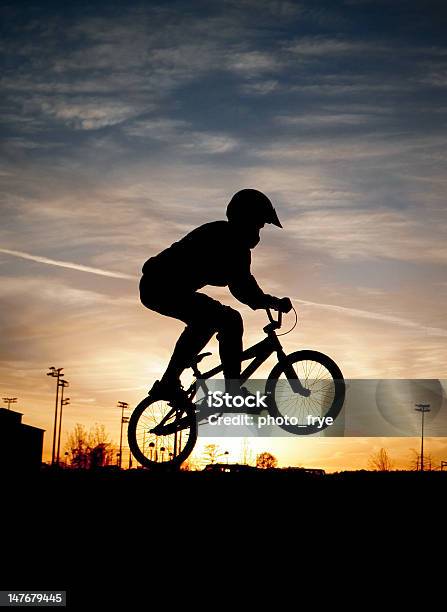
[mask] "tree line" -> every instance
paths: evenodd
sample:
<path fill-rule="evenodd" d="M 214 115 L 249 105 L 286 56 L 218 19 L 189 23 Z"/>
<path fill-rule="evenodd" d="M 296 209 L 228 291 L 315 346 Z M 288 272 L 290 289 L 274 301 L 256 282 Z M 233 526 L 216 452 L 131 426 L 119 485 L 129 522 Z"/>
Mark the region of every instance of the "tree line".
<path fill-rule="evenodd" d="M 96 424 L 88 431 L 84 425 L 78 423 L 68 435 L 65 455 L 69 466 L 76 469 L 92 469 L 115 465 L 118 458 L 118 449 L 114 446 L 104 425 Z M 223 450 L 218 444 L 206 444 L 200 457 L 190 458 L 183 464 L 182 469 L 187 470 L 203 469 L 206 465 L 228 462 L 228 452 Z M 254 455 L 247 440 L 245 438 L 242 443 L 241 456 L 241 463 L 245 465 L 254 465 L 260 469 L 268 469 L 277 468 L 278 460 L 273 454 L 267 451 Z M 381 448 L 370 456 L 368 463 L 368 470 L 384 472 L 396 470 L 396 463 L 385 448 Z M 416 450 L 412 449 L 407 469 L 415 471 L 419 471 L 421 459 L 420 455 Z M 424 453 L 424 469 L 428 471 L 440 469 L 440 465 L 434 459 L 430 453 Z"/>

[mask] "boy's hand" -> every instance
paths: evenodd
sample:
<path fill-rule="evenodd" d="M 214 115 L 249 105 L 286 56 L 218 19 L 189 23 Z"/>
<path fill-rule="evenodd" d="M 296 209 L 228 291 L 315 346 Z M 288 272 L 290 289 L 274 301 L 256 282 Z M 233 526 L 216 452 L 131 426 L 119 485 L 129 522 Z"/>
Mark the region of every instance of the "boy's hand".
<path fill-rule="evenodd" d="M 287 297 L 285 297 L 280 299 L 280 309 L 283 313 L 287 313 L 291 311 L 293 307 L 291 300 Z"/>
<path fill-rule="evenodd" d="M 293 306 L 291 301 L 290 298 L 286 297 L 282 298 L 273 297 L 271 302 L 270 307 L 276 310 L 285 313 L 289 313 Z"/>

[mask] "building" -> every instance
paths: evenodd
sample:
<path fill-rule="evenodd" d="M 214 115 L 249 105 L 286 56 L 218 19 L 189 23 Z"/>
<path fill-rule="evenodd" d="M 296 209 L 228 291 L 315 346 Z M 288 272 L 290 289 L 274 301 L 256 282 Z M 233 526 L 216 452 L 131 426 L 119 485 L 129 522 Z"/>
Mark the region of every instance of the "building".
<path fill-rule="evenodd" d="M 23 414 L 4 408 L 0 408 L 0 473 L 15 471 L 30 471 L 39 469 L 41 465 L 42 457 L 43 442 L 44 430 L 21 423 Z"/>

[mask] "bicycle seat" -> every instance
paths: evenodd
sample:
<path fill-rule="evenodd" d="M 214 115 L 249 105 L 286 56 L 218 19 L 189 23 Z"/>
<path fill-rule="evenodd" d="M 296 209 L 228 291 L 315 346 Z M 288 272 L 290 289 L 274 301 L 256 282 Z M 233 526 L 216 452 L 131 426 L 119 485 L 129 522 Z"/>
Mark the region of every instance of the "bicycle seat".
<path fill-rule="evenodd" d="M 206 357 L 211 355 L 213 353 L 209 352 L 205 352 L 197 355 L 188 366 L 188 367 L 192 367 L 197 365 L 199 363 Z"/>

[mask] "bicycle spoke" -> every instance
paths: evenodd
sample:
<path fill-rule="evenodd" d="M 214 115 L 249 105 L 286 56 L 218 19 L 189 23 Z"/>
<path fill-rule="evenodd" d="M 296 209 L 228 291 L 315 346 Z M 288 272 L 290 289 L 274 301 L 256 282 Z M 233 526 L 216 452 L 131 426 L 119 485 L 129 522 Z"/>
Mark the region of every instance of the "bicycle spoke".
<path fill-rule="evenodd" d="M 172 425 L 181 420 L 186 414 L 183 409 L 178 409 L 163 401 L 158 401 L 148 405 L 146 409 L 141 414 L 136 427 L 135 438 L 140 452 L 151 462 L 168 464 L 180 454 L 188 442 L 189 438 L 189 432 L 186 426 L 181 429 L 172 431 L 172 433 L 156 435 L 150 431 L 158 426 L 165 427 Z"/>
<path fill-rule="evenodd" d="M 336 387 L 331 373 L 323 363 L 310 359 L 305 359 L 292 364 L 294 371 L 303 388 L 309 390 L 311 395 L 305 396 L 294 392 L 291 386 L 285 384 L 288 376 L 284 373 L 275 388 L 275 401 L 279 413 L 284 416 L 295 417 L 300 425 L 309 425 L 307 416 L 323 416 L 329 412 L 335 398 Z"/>

